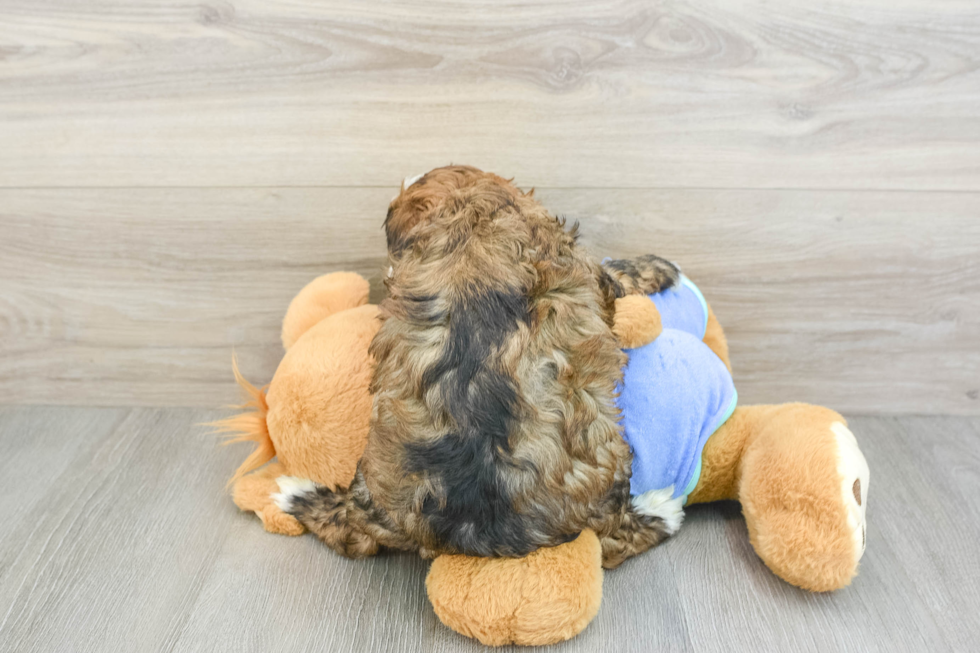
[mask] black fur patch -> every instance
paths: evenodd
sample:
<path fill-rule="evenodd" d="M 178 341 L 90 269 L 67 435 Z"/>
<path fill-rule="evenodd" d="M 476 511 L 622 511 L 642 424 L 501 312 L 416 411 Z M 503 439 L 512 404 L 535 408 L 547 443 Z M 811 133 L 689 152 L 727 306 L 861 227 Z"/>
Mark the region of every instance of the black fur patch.
<path fill-rule="evenodd" d="M 521 293 L 506 293 L 492 290 L 468 297 L 449 309 L 449 339 L 441 359 L 427 370 L 422 381 L 424 390 L 436 383 L 442 384 L 444 393 L 449 411 L 458 423 L 468 418 L 466 408 L 468 388 L 479 372 L 490 372 L 491 356 L 517 327 L 520 322 L 528 324 L 530 320 L 527 296 Z M 454 371 L 454 382 L 448 384 L 443 376 Z M 424 302 L 429 298 L 419 298 Z"/>
<path fill-rule="evenodd" d="M 439 390 L 444 406 L 456 429 L 433 442 L 412 442 L 407 447 L 406 467 L 410 472 L 425 473 L 438 480 L 445 496 L 427 498 L 422 505 L 433 533 L 448 547 L 470 555 L 526 555 L 538 546 L 528 538 L 527 517 L 514 512 L 511 498 L 500 480 L 499 469 L 504 466 L 520 466 L 528 471 L 534 468 L 512 460 L 509 437 L 519 407 L 516 389 L 512 380 L 495 366 L 495 353 L 521 322 L 528 323 L 530 319 L 526 294 L 486 291 L 450 308 L 449 339 L 441 357 L 423 376 L 423 392 L 435 385 Z"/>
<path fill-rule="evenodd" d="M 621 284 L 608 273 L 604 268 L 600 268 L 597 280 L 600 294 L 602 315 L 604 321 L 610 328 L 614 325 L 615 319 L 615 300 L 625 296 L 625 292 Z"/>
<path fill-rule="evenodd" d="M 389 206 L 383 226 L 385 231 L 388 250 L 390 255 L 397 256 L 404 252 L 412 244 L 412 239 L 407 236 L 407 229 L 395 229 L 391 223 L 394 213 L 393 208 Z"/>
<path fill-rule="evenodd" d="M 445 319 L 446 315 L 435 308 L 435 304 L 437 297 L 434 295 L 406 295 L 399 296 L 400 303 L 403 311 L 403 319 L 416 324 L 426 326 Z"/>

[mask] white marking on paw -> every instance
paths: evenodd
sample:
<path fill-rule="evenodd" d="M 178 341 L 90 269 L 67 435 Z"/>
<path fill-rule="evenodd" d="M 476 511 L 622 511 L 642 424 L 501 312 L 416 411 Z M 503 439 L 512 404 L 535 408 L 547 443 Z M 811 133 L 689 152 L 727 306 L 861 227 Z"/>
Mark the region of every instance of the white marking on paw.
<path fill-rule="evenodd" d="M 311 480 L 299 477 L 289 476 L 281 476 L 276 479 L 280 492 L 272 495 L 271 498 L 283 512 L 289 513 L 292 508 L 294 498 L 303 495 L 315 492 L 316 487 L 315 483 Z"/>
<path fill-rule="evenodd" d="M 681 526 L 684 516 L 683 506 L 687 497 L 681 496 L 676 498 L 672 498 L 674 488 L 671 486 L 663 489 L 652 490 L 638 496 L 633 497 L 632 502 L 637 512 L 662 519 L 670 535 L 675 534 Z"/>
<path fill-rule="evenodd" d="M 834 435 L 837 447 L 838 459 L 837 469 L 841 484 L 842 497 L 847 510 L 848 527 L 851 529 L 856 551 L 856 560 L 860 560 L 864 552 L 866 544 L 866 511 L 870 472 L 866 461 L 852 432 L 841 422 L 834 422 L 830 428 Z"/>

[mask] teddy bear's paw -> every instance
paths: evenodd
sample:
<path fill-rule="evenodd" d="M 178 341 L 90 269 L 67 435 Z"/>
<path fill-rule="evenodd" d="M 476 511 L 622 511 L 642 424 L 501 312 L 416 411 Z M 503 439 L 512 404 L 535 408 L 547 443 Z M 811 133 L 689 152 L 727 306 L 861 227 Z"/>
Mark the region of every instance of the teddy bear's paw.
<path fill-rule="evenodd" d="M 672 499 L 674 488 L 670 487 L 658 490 L 652 490 L 632 498 L 632 502 L 635 509 L 639 513 L 661 519 L 669 535 L 674 535 L 679 529 L 683 521 L 684 515 L 683 507 L 686 499 L 685 495 Z"/>
<path fill-rule="evenodd" d="M 843 423 L 838 421 L 833 423 L 830 428 L 834 435 L 837 448 L 837 469 L 841 483 L 840 489 L 847 516 L 847 525 L 851 532 L 856 554 L 855 561 L 861 559 L 866 546 L 866 515 L 867 495 L 869 484 L 869 468 L 854 435 Z"/>
<path fill-rule="evenodd" d="M 280 511 L 277 506 L 273 504 L 269 504 L 262 510 L 256 513 L 261 520 L 266 531 L 272 533 L 293 536 L 302 535 L 305 531 L 305 527 L 297 520 L 293 517 Z"/>
<path fill-rule="evenodd" d="M 311 480 L 293 476 L 280 476 L 276 480 L 280 493 L 272 494 L 272 500 L 283 513 L 291 514 L 296 498 L 316 493 L 316 484 Z"/>

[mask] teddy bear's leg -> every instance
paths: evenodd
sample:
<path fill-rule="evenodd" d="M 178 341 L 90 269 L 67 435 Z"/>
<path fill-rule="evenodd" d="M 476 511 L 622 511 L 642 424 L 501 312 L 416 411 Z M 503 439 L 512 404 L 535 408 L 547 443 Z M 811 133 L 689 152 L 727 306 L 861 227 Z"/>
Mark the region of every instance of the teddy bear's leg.
<path fill-rule="evenodd" d="M 729 349 L 727 341 L 721 326 L 716 317 L 709 303 L 708 306 L 708 315 L 706 328 L 703 341 L 722 361 L 725 365 L 727 369 L 731 372 L 731 366 L 729 358 Z"/>
<path fill-rule="evenodd" d="M 800 404 L 740 407 L 706 445 L 702 457 L 702 476 L 688 503 L 733 498 L 740 500 L 754 549 L 771 570 L 786 581 L 812 591 L 828 591 L 846 586 L 854 577 L 866 543 L 865 515 L 869 476 L 867 463 L 846 423 L 838 413 L 822 407 Z"/>
<path fill-rule="evenodd" d="M 583 630 L 595 616 L 601 604 L 603 574 L 601 546 L 597 536 L 587 529 L 575 540 L 558 546 L 540 549 L 522 558 L 483 558 L 460 555 L 442 555 L 433 560 L 426 581 L 427 593 L 437 616 L 449 628 L 491 646 L 513 644 L 529 646 L 551 644 L 571 638 Z"/>
<path fill-rule="evenodd" d="M 305 286 L 292 300 L 284 317 L 281 335 L 284 348 L 288 350 L 297 339 L 311 327 L 330 315 L 366 304 L 369 296 L 369 282 L 361 276 L 352 272 L 335 272 L 318 277 Z"/>
<path fill-rule="evenodd" d="M 304 527 L 293 517 L 281 511 L 271 498 L 272 494 L 278 490 L 276 478 L 286 473 L 285 468 L 279 463 L 271 463 L 250 474 L 245 475 L 236 481 L 233 488 L 233 500 L 242 511 L 255 513 L 262 520 L 265 530 L 269 532 L 295 536 L 305 532 Z"/>

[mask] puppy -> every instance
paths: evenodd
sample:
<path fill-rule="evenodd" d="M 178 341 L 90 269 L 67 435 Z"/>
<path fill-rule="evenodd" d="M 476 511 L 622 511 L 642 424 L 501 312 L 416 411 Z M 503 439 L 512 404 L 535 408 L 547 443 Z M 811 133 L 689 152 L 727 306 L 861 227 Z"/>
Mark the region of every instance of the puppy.
<path fill-rule="evenodd" d="M 615 299 L 629 293 L 653 293 L 673 285 L 679 274 L 673 265 L 655 256 L 598 265 L 577 243 L 577 226 L 570 228 L 505 179 L 470 167 L 452 166 L 431 171 L 404 188 L 391 203 L 385 223 L 389 256 L 388 298 L 380 304 L 384 322 L 370 349 L 377 364 L 371 388 L 374 399 L 369 441 L 351 487 L 331 489 L 310 484 L 284 484 L 279 504 L 337 552 L 350 557 L 373 555 L 381 547 L 418 550 L 425 557 L 451 552 L 479 556 L 520 556 L 574 539 L 585 527 L 595 530 L 602 542 L 604 565 L 609 568 L 663 540 L 670 533 L 662 518 L 637 512 L 629 499 L 630 451 L 622 436 L 613 393 L 626 360 L 612 332 Z"/>

